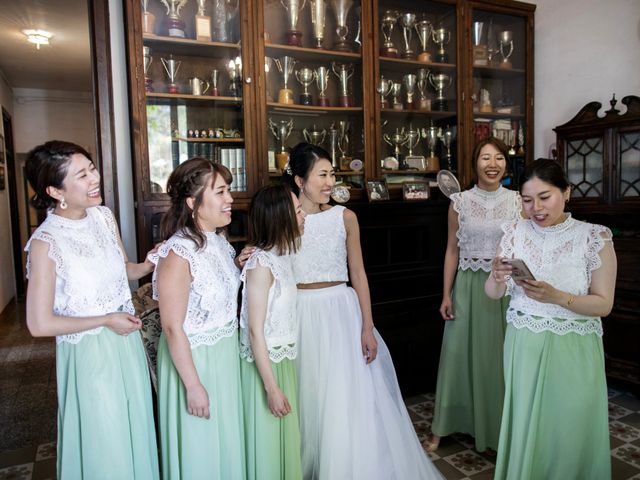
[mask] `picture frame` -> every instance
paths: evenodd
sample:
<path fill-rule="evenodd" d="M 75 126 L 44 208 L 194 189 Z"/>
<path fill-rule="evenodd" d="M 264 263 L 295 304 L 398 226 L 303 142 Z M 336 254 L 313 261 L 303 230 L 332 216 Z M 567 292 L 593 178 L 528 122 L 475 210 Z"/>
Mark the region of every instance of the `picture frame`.
<path fill-rule="evenodd" d="M 430 197 L 430 185 L 426 182 L 404 182 L 402 185 L 403 196 L 403 200 L 408 201 L 413 201 L 428 200 Z"/>
<path fill-rule="evenodd" d="M 367 196 L 369 201 L 372 202 L 387 200 L 389 200 L 389 192 L 388 187 L 385 180 L 369 180 L 366 182 Z"/>

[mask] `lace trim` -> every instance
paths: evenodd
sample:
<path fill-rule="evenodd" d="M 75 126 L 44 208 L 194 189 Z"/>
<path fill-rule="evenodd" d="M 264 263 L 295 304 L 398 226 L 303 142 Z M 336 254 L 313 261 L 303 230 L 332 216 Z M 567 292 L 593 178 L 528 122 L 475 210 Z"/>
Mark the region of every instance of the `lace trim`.
<path fill-rule="evenodd" d="M 463 270 L 471 270 L 475 272 L 479 270 L 482 270 L 486 272 L 491 272 L 492 259 L 461 258 L 459 260 L 458 269 Z"/>
<path fill-rule="evenodd" d="M 586 254 L 588 279 L 590 285 L 592 272 L 598 269 L 602 266 L 602 260 L 600 257 L 599 252 L 603 249 L 607 242 L 612 241 L 612 233 L 609 228 L 599 225 L 591 225 L 590 240 L 587 244 L 587 250 Z M 603 238 L 602 233 L 606 236 Z"/>
<path fill-rule="evenodd" d="M 282 280 L 284 276 L 281 267 L 278 263 L 273 261 L 272 257 L 266 252 L 262 250 L 256 250 L 249 258 L 246 262 L 244 267 L 240 275 L 241 282 L 246 282 L 246 277 L 248 270 L 255 269 L 259 265 L 269 268 L 275 280 Z"/>
<path fill-rule="evenodd" d="M 220 340 L 231 336 L 235 334 L 238 328 L 237 320 L 234 319 L 230 324 L 205 332 L 195 333 L 187 335 L 191 349 L 193 349 L 202 345 L 211 346 L 215 345 Z"/>
<path fill-rule="evenodd" d="M 268 351 L 270 360 L 274 363 L 278 363 L 286 358 L 294 361 L 297 356 L 297 344 L 288 344 L 286 345 L 270 347 Z M 250 362 L 254 362 L 255 360 L 250 345 L 242 343 L 240 345 L 240 357 Z"/>
<path fill-rule="evenodd" d="M 576 333 L 583 336 L 590 334 L 595 334 L 602 338 L 603 334 L 602 324 L 600 318 L 570 319 L 543 317 L 525 313 L 509 308 L 506 317 L 507 323 L 511 323 L 515 328 L 520 329 L 525 328 L 535 333 L 540 333 L 545 331 L 549 331 L 558 335 L 564 335 L 568 333 Z"/>
<path fill-rule="evenodd" d="M 60 336 L 56 336 L 56 344 L 59 345 L 63 343 L 78 344 L 82 339 L 86 335 L 96 335 L 101 333 L 104 327 L 98 327 L 96 328 L 80 332 Z"/>

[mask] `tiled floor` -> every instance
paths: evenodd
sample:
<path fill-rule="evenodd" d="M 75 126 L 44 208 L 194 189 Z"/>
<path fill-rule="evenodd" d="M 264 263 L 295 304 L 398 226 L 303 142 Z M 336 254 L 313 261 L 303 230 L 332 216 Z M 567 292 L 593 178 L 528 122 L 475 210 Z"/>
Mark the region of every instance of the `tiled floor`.
<path fill-rule="evenodd" d="M 52 339 L 34 339 L 26 332 L 24 317 L 24 306 L 13 303 L 0 316 L 0 480 L 54 479 L 56 475 L 55 460 L 56 453 L 55 442 L 56 401 L 55 388 L 55 347 Z M 609 410 L 613 480 L 633 479 L 640 480 L 640 400 L 625 391 L 609 388 Z M 496 457 L 476 452 L 473 447 L 473 439 L 465 435 L 454 435 L 441 440 L 440 448 L 430 455 L 436 466 L 448 480 L 473 480 L 492 479 Z M 434 395 L 430 393 L 410 398 L 405 401 L 421 442 L 429 434 L 433 415 Z"/>

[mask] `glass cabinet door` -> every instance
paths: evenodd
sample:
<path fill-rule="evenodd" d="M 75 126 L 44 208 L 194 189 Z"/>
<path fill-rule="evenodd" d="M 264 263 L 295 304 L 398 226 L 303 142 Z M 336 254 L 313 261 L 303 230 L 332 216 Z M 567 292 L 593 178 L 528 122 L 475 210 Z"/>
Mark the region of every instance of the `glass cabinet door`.
<path fill-rule="evenodd" d="M 248 188 L 245 142 L 245 91 L 243 77 L 244 52 L 241 46 L 241 21 L 242 11 L 238 0 L 216 0 L 204 2 L 191 2 L 163 0 L 143 2 L 142 25 L 146 111 L 146 130 L 148 150 L 148 175 L 143 176 L 149 182 L 146 198 L 163 198 L 169 173 L 179 164 L 192 157 L 201 157 L 227 166 L 233 174 L 232 191 L 241 196 Z"/>
<path fill-rule="evenodd" d="M 440 169 L 457 170 L 457 130 L 458 116 L 456 59 L 456 5 L 447 3 L 379 0 L 374 17 L 375 21 L 376 55 L 376 110 L 378 118 L 376 171 L 392 192 L 401 190 L 403 183 L 426 182 L 433 180 Z"/>
<path fill-rule="evenodd" d="M 524 167 L 526 152 L 533 146 L 529 144 L 528 130 L 532 117 L 527 99 L 532 98 L 529 88 L 527 67 L 530 61 L 527 57 L 528 45 L 526 16 L 496 12 L 474 8 L 470 20 L 470 34 L 469 63 L 472 69 L 472 80 L 470 96 L 473 120 L 472 125 L 472 135 L 468 153 L 470 157 L 474 145 L 481 140 L 490 136 L 498 137 L 508 146 L 510 163 L 507 177 L 502 181 L 506 185 L 517 187 L 519 175 Z"/>
<path fill-rule="evenodd" d="M 267 149 L 269 177 L 280 176 L 288 161 L 290 148 L 303 141 L 321 146 L 331 155 L 338 183 L 347 187 L 350 198 L 360 198 L 363 193 L 365 137 L 363 125 L 363 82 L 361 2 L 356 0 L 264 0 L 264 64 L 266 83 L 265 92 Z"/>

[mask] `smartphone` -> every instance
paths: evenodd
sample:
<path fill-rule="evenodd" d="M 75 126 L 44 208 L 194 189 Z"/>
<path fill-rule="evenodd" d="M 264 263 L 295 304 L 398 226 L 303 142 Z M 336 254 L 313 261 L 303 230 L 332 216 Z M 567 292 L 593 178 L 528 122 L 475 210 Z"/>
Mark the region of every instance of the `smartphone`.
<path fill-rule="evenodd" d="M 511 278 L 516 281 L 521 280 L 536 280 L 534 276 L 529 269 L 526 264 L 522 259 L 504 258 L 502 262 L 511 265 L 512 271 Z"/>

